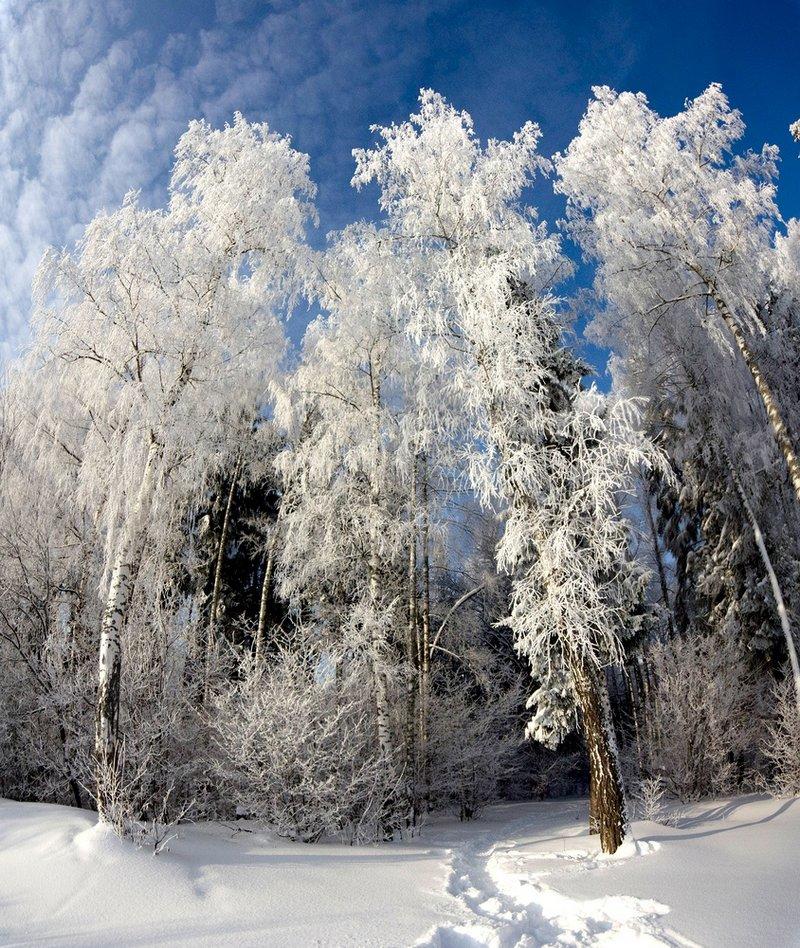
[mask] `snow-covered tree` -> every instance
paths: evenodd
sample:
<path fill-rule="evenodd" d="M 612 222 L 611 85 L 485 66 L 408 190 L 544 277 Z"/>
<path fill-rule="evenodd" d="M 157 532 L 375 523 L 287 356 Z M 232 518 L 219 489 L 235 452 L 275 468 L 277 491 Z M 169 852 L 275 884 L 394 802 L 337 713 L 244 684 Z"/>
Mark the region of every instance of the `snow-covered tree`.
<path fill-rule="evenodd" d="M 469 116 L 428 90 L 408 122 L 379 128 L 376 147 L 356 152 L 355 186 L 380 185 L 381 222 L 351 224 L 316 252 L 304 242 L 314 215 L 307 160 L 286 139 L 240 117 L 220 131 L 195 121 L 178 143 L 167 205 L 150 210 L 132 193 L 116 211 L 98 213 L 72 251 L 48 251 L 36 279 L 34 341 L 0 388 L 0 794 L 99 808 L 102 819 L 128 834 L 138 824 L 247 813 L 297 840 L 336 834 L 356 843 L 418 831 L 428 810 L 446 806 L 467 820 L 500 794 L 576 791 L 587 750 L 590 818 L 605 851 L 617 849 L 627 829 L 623 772 L 655 811 L 664 791 L 684 797 L 731 791 L 765 778 L 781 793 L 797 785 L 796 711 L 784 679 L 770 704 L 764 674 L 796 663 L 792 629 L 800 600 L 800 512 L 792 451 L 800 420 L 795 390 L 800 364 L 800 223 L 780 221 L 775 202 L 775 151 L 733 156 L 742 121 L 715 85 L 670 120 L 657 116 L 643 97 L 598 89 L 576 139 L 556 163 L 568 205 L 568 229 L 598 266 L 589 336 L 611 349 L 612 394 L 592 388 L 566 319 L 592 299 L 587 292 L 568 306 L 555 294 L 574 266 L 523 198 L 549 164 L 538 155 L 539 127 L 529 122 L 508 141 L 479 141 Z M 317 308 L 295 353 L 281 328 L 300 296 Z"/>
<path fill-rule="evenodd" d="M 255 412 L 284 346 L 277 314 L 287 299 L 305 287 L 304 227 L 313 214 L 307 158 L 291 149 L 290 141 L 239 117 L 221 131 L 195 121 L 178 143 L 167 210 L 144 210 L 132 193 L 118 211 L 96 216 L 72 253 L 48 251 L 37 275 L 33 371 L 57 378 L 60 395 L 79 406 L 84 432 L 78 478 L 79 494 L 102 521 L 105 533 L 106 591 L 101 633 L 95 752 L 99 776 L 98 805 L 104 813 L 103 776 L 118 769 L 118 729 L 122 634 L 149 525 L 170 509 L 170 492 L 183 474 L 192 469 L 194 480 L 225 434 L 226 419 L 241 412 Z M 52 404 L 53 426 L 59 425 L 60 405 Z"/>
<path fill-rule="evenodd" d="M 461 681 L 462 708 L 475 721 L 476 733 L 486 733 L 504 714 L 509 695 L 480 704 L 493 691 L 478 684 L 489 657 L 464 620 L 467 607 L 484 583 L 444 582 L 454 566 L 450 545 L 461 541 L 463 554 L 471 540 L 452 536 L 463 513 L 455 507 L 456 443 L 465 417 L 436 366 L 407 331 L 409 312 L 404 303 L 407 286 L 420 278 L 407 259 L 395 254 L 392 236 L 373 227 L 355 226 L 336 237 L 321 263 L 324 313 L 307 329 L 301 362 L 277 398 L 276 418 L 287 430 L 287 447 L 279 459 L 285 493 L 280 523 L 284 539 L 278 566 L 281 592 L 336 639 L 361 627 L 371 655 L 376 735 L 386 765 L 400 791 L 393 805 L 407 808 L 400 820 L 414 824 L 419 812 L 436 802 L 455 801 L 454 779 L 469 778 L 466 769 L 443 764 L 444 735 L 459 725 L 447 718 L 454 701 L 452 677 Z M 473 772 L 483 780 L 510 746 L 500 739 L 494 754 L 473 755 Z"/>
<path fill-rule="evenodd" d="M 646 777 L 662 779 L 670 795 L 683 801 L 694 800 L 707 795 L 730 793 L 752 782 L 757 757 L 759 730 L 759 688 L 752 671 L 748 669 L 742 644 L 731 637 L 715 635 L 680 637 L 650 646 L 646 653 L 653 685 L 642 722 L 645 732 L 641 770 Z"/>
<path fill-rule="evenodd" d="M 410 332 L 423 340 L 449 338 L 451 351 L 440 365 L 463 400 L 472 431 L 468 465 L 472 484 L 486 502 L 502 497 L 508 508 L 508 522 L 499 549 L 499 566 L 515 576 L 510 623 L 521 649 L 536 662 L 544 653 L 544 643 L 554 639 L 569 669 L 589 751 L 603 848 L 614 852 L 625 831 L 623 790 L 615 751 L 608 701 L 597 669 L 619 655 L 619 625 L 628 618 L 615 590 L 627 533 L 615 505 L 616 493 L 625 486 L 630 464 L 649 459 L 653 451 L 635 431 L 630 408 L 622 404 L 607 409 L 597 392 L 577 393 L 582 366 L 560 346 L 561 327 L 549 291 L 559 272 L 568 270 L 556 240 L 519 203 L 520 194 L 543 161 L 536 154 L 539 129 L 530 122 L 508 142 L 478 143 L 469 115 L 456 111 L 434 92 L 421 93 L 420 112 L 404 123 L 377 130 L 385 142 L 373 150 L 356 152 L 355 185 L 377 180 L 381 187 L 381 204 L 400 253 L 415 253 L 425 260 L 428 273 L 419 297 L 410 292 Z M 430 358 L 443 360 L 445 350 L 431 346 Z"/>
<path fill-rule="evenodd" d="M 697 337 L 699 327 L 714 341 L 724 358 L 737 353 L 751 375 L 796 494 L 800 501 L 800 463 L 780 398 L 760 361 L 754 341 L 769 328 L 769 287 L 773 240 L 779 213 L 775 202 L 776 148 L 766 145 L 761 152 L 734 156 L 732 149 L 745 130 L 740 113 L 731 108 L 719 85 L 712 85 L 675 116 L 663 118 L 651 109 L 644 94 L 617 93 L 606 87 L 596 87 L 578 134 L 564 153 L 556 157 L 557 187 L 568 199 L 569 229 L 588 257 L 598 261 L 596 287 L 622 320 L 645 323 L 651 332 L 669 331 L 679 338 Z"/>
<path fill-rule="evenodd" d="M 794 447 L 796 414 L 789 355 L 797 344 L 786 331 L 786 288 L 792 281 L 790 236 L 773 244 L 779 216 L 775 201 L 776 149 L 766 146 L 760 154 L 733 155 L 733 147 L 745 130 L 740 114 L 731 108 L 718 86 L 712 86 L 674 117 L 660 118 L 642 96 L 597 88 L 574 142 L 556 160 L 559 190 L 568 196 L 568 228 L 588 256 L 597 262 L 596 291 L 608 308 L 595 317 L 591 332 L 595 339 L 615 349 L 614 372 L 618 386 L 649 399 L 648 420 L 652 429 L 664 433 L 665 443 L 683 479 L 683 504 L 667 503 L 678 516 L 669 529 L 678 558 L 679 612 L 686 603 L 686 565 L 681 552 L 696 544 L 691 559 L 693 577 L 712 623 L 733 630 L 731 619 L 744 608 L 750 612 L 746 635 L 764 653 L 774 637 L 762 617 L 771 608 L 789 655 L 795 651 L 782 586 L 792 585 L 791 552 L 774 568 L 775 552 L 797 549 L 798 506 L 784 473 L 785 469 L 797 495 L 800 479 Z M 775 361 L 771 337 L 780 335 L 783 357 Z M 687 545 L 681 536 L 680 519 L 697 537 Z M 771 535 L 762 543 L 760 521 L 769 522 Z M 690 509 L 701 512 L 696 522 L 683 516 Z"/>

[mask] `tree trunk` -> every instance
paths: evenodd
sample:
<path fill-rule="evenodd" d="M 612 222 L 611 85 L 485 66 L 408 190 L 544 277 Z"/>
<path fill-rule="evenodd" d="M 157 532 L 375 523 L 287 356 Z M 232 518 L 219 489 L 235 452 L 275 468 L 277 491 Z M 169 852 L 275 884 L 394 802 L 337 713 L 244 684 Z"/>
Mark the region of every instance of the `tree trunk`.
<path fill-rule="evenodd" d="M 598 671 L 588 663 L 586 659 L 572 651 L 568 658 L 576 699 L 582 714 L 584 738 L 589 758 L 590 780 L 590 823 L 593 817 L 600 836 L 602 850 L 606 853 L 614 853 L 622 843 L 627 827 L 623 787 L 607 692 Z"/>
<path fill-rule="evenodd" d="M 748 499 L 742 483 L 727 451 L 720 441 L 720 448 L 735 489 L 748 519 L 763 563 L 768 575 L 784 637 L 793 677 L 796 703 L 800 712 L 800 666 L 787 611 L 780 586 L 759 525 Z"/>
<path fill-rule="evenodd" d="M 67 771 L 67 778 L 68 784 L 77 808 L 82 809 L 83 805 L 82 797 L 79 784 L 72 771 L 72 766 L 67 754 L 67 737 L 65 727 L 62 722 L 59 726 L 59 734 L 62 744 L 65 767 Z"/>
<path fill-rule="evenodd" d="M 274 573 L 275 555 L 277 543 L 278 531 L 277 523 L 273 528 L 268 546 L 264 577 L 262 585 L 259 609 L 259 616 L 255 647 L 255 658 L 256 666 L 260 668 L 263 664 L 265 657 L 267 623 L 272 602 L 272 589 Z"/>
<path fill-rule="evenodd" d="M 785 423 L 776 400 L 757 363 L 735 318 L 718 292 L 714 281 L 703 276 L 719 314 L 733 336 L 745 364 L 750 372 L 764 407 L 776 441 L 785 459 L 796 497 L 800 503 L 800 463 L 796 455 Z"/>
<path fill-rule="evenodd" d="M 655 520 L 652 512 L 650 492 L 645 484 L 644 489 L 644 504 L 653 547 L 654 556 L 656 563 L 662 600 L 666 613 L 670 636 L 674 635 L 674 626 L 665 569 L 659 543 Z"/>
<path fill-rule="evenodd" d="M 427 454 L 422 454 L 421 459 L 422 470 L 421 487 L 421 509 L 422 517 L 421 538 L 422 560 L 422 615 L 421 658 L 419 682 L 420 695 L 419 704 L 420 734 L 420 778 L 425 789 L 426 807 L 429 794 L 429 763 L 428 758 L 430 682 L 431 640 L 430 564 L 430 530 L 428 469 Z"/>
<path fill-rule="evenodd" d="M 590 765 L 589 776 L 589 805 L 588 830 L 590 835 L 597 835 L 599 832 L 599 818 L 597 788 L 595 786 L 595 781 L 593 775 L 593 770 Z"/>
<path fill-rule="evenodd" d="M 371 515 L 369 565 L 369 591 L 371 611 L 370 634 L 372 649 L 372 665 L 376 704 L 376 719 L 379 747 L 388 768 L 394 772 L 394 762 L 387 683 L 380 667 L 379 659 L 383 644 L 378 625 L 381 608 L 380 573 L 380 533 L 377 521 L 381 502 L 381 487 L 382 453 L 380 424 L 381 397 L 380 366 L 378 362 L 370 363 L 371 391 L 376 458 L 376 469 L 373 474 L 370 495 Z"/>
<path fill-rule="evenodd" d="M 373 614 L 371 625 L 372 665 L 376 704 L 376 717 L 378 740 L 381 753 L 388 767 L 393 770 L 394 766 L 388 695 L 386 680 L 380 668 L 379 658 L 382 646 L 377 620 L 380 598 L 380 562 L 376 551 L 377 543 L 373 540 L 369 566 L 370 578 L 370 597 Z"/>
<path fill-rule="evenodd" d="M 408 676 L 406 702 L 405 742 L 405 769 L 409 776 L 412 817 L 412 822 L 415 822 L 417 808 L 418 740 L 419 736 L 417 704 L 417 689 L 421 656 L 421 645 L 419 633 L 419 616 L 417 579 L 417 457 L 415 453 L 412 465 L 409 504 L 408 572 L 407 576 L 408 594 L 407 653 Z"/>
<path fill-rule="evenodd" d="M 152 439 L 135 507 L 127 513 L 112 570 L 101 627 L 99 654 L 99 673 L 95 728 L 95 774 L 98 811 L 101 820 L 109 820 L 113 797 L 120 778 L 119 737 L 120 690 L 122 653 L 121 634 L 131 597 L 143 539 L 149 515 L 155 483 L 155 470 L 161 451 Z"/>
<path fill-rule="evenodd" d="M 223 520 L 216 560 L 209 623 L 206 641 L 205 671 L 204 678 L 204 703 L 208 704 L 210 698 L 213 667 L 217 644 L 217 626 L 219 609 L 221 598 L 221 584 L 225 553 L 227 547 L 230 528 L 232 507 L 241 466 L 241 461 L 237 460 L 231 479 Z"/>

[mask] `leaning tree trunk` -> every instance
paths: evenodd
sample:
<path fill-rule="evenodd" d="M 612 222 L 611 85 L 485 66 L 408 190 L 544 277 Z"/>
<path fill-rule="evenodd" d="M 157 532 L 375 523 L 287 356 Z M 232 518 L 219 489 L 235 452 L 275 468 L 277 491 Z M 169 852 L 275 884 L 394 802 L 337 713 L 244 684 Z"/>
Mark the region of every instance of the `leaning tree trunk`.
<path fill-rule="evenodd" d="M 95 777 L 98 812 L 101 820 L 109 821 L 120 778 L 119 728 L 121 666 L 122 656 L 121 635 L 132 593 L 155 485 L 155 470 L 161 453 L 155 442 L 151 441 L 144 473 L 133 509 L 127 512 L 111 574 L 101 628 L 99 654 L 99 674 L 95 726 Z"/>
<path fill-rule="evenodd" d="M 614 853 L 622 843 L 627 827 L 623 787 L 607 692 L 597 670 L 582 656 L 572 651 L 568 659 L 576 699 L 582 715 L 584 738 L 589 758 L 590 780 L 590 829 L 592 818 L 600 837 L 602 850 L 606 853 Z"/>
<path fill-rule="evenodd" d="M 792 671 L 795 691 L 795 699 L 800 712 L 800 665 L 786 607 L 781 588 L 765 543 L 761 529 L 738 474 L 725 447 L 720 443 L 720 448 L 735 489 L 749 522 L 763 563 L 769 579 L 785 641 Z"/>
<path fill-rule="evenodd" d="M 800 502 L 800 465 L 778 404 L 755 358 L 748 345 L 744 335 L 734 316 L 718 292 L 714 281 L 703 276 L 719 315 L 733 336 L 740 354 L 752 377 L 763 404 L 776 441 L 785 459 L 789 474 L 798 502 Z"/>

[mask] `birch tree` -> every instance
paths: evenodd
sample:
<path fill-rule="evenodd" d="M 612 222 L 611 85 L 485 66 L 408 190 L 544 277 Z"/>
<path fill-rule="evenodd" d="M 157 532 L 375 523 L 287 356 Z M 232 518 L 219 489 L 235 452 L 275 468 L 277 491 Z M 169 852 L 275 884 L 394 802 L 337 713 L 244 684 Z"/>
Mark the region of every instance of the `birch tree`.
<path fill-rule="evenodd" d="M 757 354 L 758 339 L 769 329 L 770 274 L 775 227 L 780 217 L 775 201 L 777 148 L 766 145 L 759 153 L 733 154 L 734 144 L 745 134 L 742 116 L 730 106 L 719 85 L 712 85 L 676 115 L 665 119 L 651 109 L 645 96 L 597 86 L 577 135 L 565 152 L 556 156 L 557 189 L 568 197 L 568 230 L 598 265 L 596 284 L 600 296 L 608 301 L 621 320 L 644 322 L 652 333 L 667 325 L 679 338 L 700 326 L 726 358 L 736 354 L 749 372 L 796 495 L 800 501 L 800 470 L 794 433 L 789 430 L 785 409 Z"/>
<path fill-rule="evenodd" d="M 200 470 L 228 412 L 254 409 L 284 348 L 277 314 L 284 302 L 304 286 L 304 227 L 313 214 L 307 158 L 291 149 L 290 141 L 237 116 L 233 125 L 217 130 L 194 121 L 177 146 L 167 209 L 145 211 L 131 193 L 119 210 L 95 217 L 73 252 L 48 251 L 36 279 L 37 318 L 33 363 L 40 373 L 57 373 L 60 387 L 82 405 L 86 433 L 79 475 L 80 490 L 100 512 L 105 530 L 105 604 L 101 628 L 95 746 L 100 816 L 108 816 L 107 788 L 119 777 L 119 701 L 123 628 L 149 527 L 169 500 L 169 490 L 181 471 Z"/>
<path fill-rule="evenodd" d="M 791 327 L 798 285 L 792 221 L 785 237 L 774 238 L 779 215 L 775 201 L 776 149 L 766 146 L 760 154 L 733 155 L 733 147 L 745 130 L 740 114 L 731 108 L 718 86 L 712 86 L 674 117 L 661 119 L 642 96 L 596 89 L 576 139 L 555 162 L 560 176 L 557 187 L 567 195 L 569 227 L 587 255 L 599 261 L 595 288 L 609 309 L 594 318 L 592 337 L 614 348 L 616 381 L 651 399 L 650 422 L 665 431 L 673 461 L 686 478 L 683 509 L 705 510 L 700 527 L 706 541 L 691 557 L 697 597 L 704 602 L 699 620 L 744 637 L 747 647 L 768 655 L 775 637 L 757 613 L 773 611 L 791 659 L 795 648 L 781 585 L 793 585 L 791 558 L 798 545 L 798 472 L 795 448 L 797 414 L 793 397 L 796 336 Z M 781 459 L 794 493 L 784 498 L 784 475 L 779 463 Z M 781 582 L 768 551 L 785 551 L 784 565 L 775 557 Z M 726 492 L 741 509 L 732 519 Z M 772 536 L 763 537 L 758 521 L 769 523 Z M 679 582 L 685 583 L 686 567 L 679 557 Z M 769 437 L 778 450 L 773 460 Z"/>

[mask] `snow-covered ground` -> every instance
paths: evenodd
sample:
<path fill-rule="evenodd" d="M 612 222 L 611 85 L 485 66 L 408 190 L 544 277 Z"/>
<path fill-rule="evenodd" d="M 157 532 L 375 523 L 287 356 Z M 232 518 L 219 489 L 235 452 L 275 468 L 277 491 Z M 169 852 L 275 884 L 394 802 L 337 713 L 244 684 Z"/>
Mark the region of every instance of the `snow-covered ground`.
<path fill-rule="evenodd" d="M 466 826 L 445 818 L 433 821 L 420 840 L 369 847 L 291 844 L 249 825 L 202 824 L 185 828 L 168 853 L 155 857 L 98 829 L 91 813 L 56 806 L 0 801 L 0 945 L 131 945 L 135 944 L 468 946 L 613 945 L 800 946 L 800 908 L 796 894 L 800 852 L 800 802 L 745 797 L 695 806 L 674 829 L 643 822 L 634 826 L 636 840 L 611 859 L 597 855 L 596 840 L 585 833 L 586 805 L 579 801 L 508 804 L 491 808 L 481 821 Z"/>

